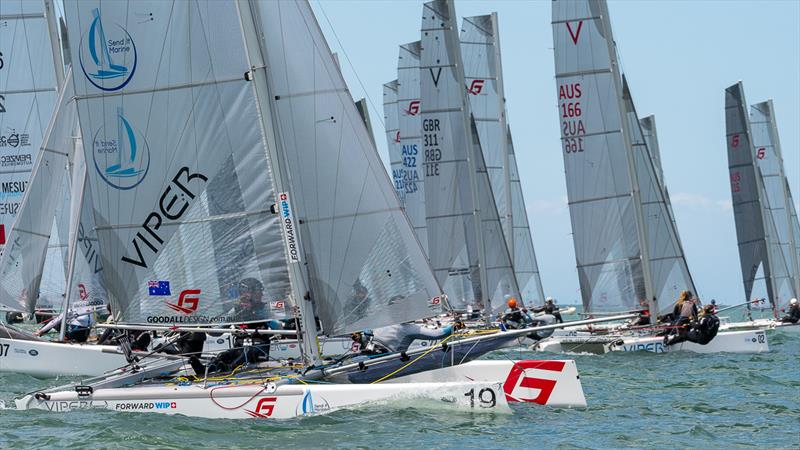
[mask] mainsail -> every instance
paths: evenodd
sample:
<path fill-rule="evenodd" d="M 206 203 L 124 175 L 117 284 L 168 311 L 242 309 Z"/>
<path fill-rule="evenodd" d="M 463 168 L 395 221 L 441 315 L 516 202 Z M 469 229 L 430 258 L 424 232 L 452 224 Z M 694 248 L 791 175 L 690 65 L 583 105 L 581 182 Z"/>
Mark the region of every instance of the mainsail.
<path fill-rule="evenodd" d="M 420 91 L 420 64 L 421 42 L 416 41 L 399 46 L 398 62 L 398 100 L 400 156 L 405 175 L 404 184 L 403 207 L 424 250 L 428 252 L 428 241 L 425 202 L 424 171 L 423 167 L 424 155 L 422 151 L 422 131 Z"/>
<path fill-rule="evenodd" d="M 635 309 L 646 302 L 653 314 L 668 310 L 680 290 L 694 290 L 668 203 L 659 164 L 654 162 L 639 122 L 627 84 L 621 74 L 610 26 L 607 4 L 603 1 L 557 1 L 553 2 L 553 25 L 556 73 L 563 147 L 573 235 L 584 308 L 590 312 L 615 311 Z"/>
<path fill-rule="evenodd" d="M 785 278 L 788 271 L 780 247 L 770 244 L 770 236 L 774 236 L 777 232 L 764 190 L 764 185 L 755 161 L 756 157 L 742 83 L 740 82 L 726 89 L 725 94 L 726 134 L 732 200 L 745 294 L 745 299 L 750 300 L 754 291 L 760 295 L 765 292 L 775 308 L 779 288 L 778 278 Z"/>
<path fill-rule="evenodd" d="M 339 333 L 416 319 L 433 314 L 427 303 L 439 290 L 337 67 L 307 2 L 125 2 L 106 4 L 92 1 L 68 4 L 67 13 L 73 55 L 79 55 L 83 65 L 75 84 L 100 252 L 109 298 L 124 321 L 155 323 L 227 323 L 263 320 L 270 315 L 265 304 L 246 309 L 237 299 L 239 283 L 263 287 L 263 300 L 275 304 L 313 298 L 326 333 Z M 279 184 L 274 180 L 285 171 L 290 175 Z"/>
<path fill-rule="evenodd" d="M 522 299 L 529 304 L 544 303 L 544 295 L 535 254 L 526 210 L 506 111 L 497 19 L 497 14 L 486 15 L 464 18 L 461 31 L 461 50 L 464 62 L 466 88 L 490 182 L 495 202 L 513 264 Z"/>
<path fill-rule="evenodd" d="M 397 97 L 398 84 L 397 79 L 383 85 L 383 98 L 384 120 L 386 131 L 388 157 L 389 157 L 391 177 L 397 194 L 401 201 L 404 199 L 405 185 L 404 187 L 405 180 L 402 155 L 400 149 L 400 138 Z"/>
<path fill-rule="evenodd" d="M 785 304 L 792 298 L 796 298 L 800 292 L 800 268 L 798 268 L 797 241 L 800 236 L 796 236 L 792 220 L 792 199 L 784 169 L 772 100 L 750 106 L 750 122 L 756 165 L 764 187 L 765 213 L 770 223 L 767 239 L 771 258 L 783 260 L 783 264 L 777 263 L 771 265 L 775 288 L 773 303 L 776 309 Z"/>
<path fill-rule="evenodd" d="M 241 26 L 234 4 L 208 2 L 122 2 L 109 4 L 97 2 L 72 2 L 65 7 L 72 53 L 81 63 L 74 82 L 88 171 L 88 192 L 91 196 L 101 264 L 110 302 L 121 320 L 130 323 L 229 323 L 265 319 L 270 308 L 239 308 L 237 287 L 243 279 L 262 286 L 264 302 L 286 302 L 289 286 L 279 220 L 269 209 L 276 202 L 257 121 L 258 113 L 250 84 L 242 75 L 250 67 L 238 34 L 229 33 Z"/>
<path fill-rule="evenodd" d="M 421 86 L 422 122 L 426 206 L 429 256 L 436 275 L 452 305 L 461 308 L 471 305 L 491 310 L 502 308 L 506 296 L 520 296 L 479 141 L 477 128 L 466 95 L 463 66 L 456 27 L 456 16 L 452 1 L 437 0 L 425 3 L 422 18 Z"/>
<path fill-rule="evenodd" d="M 58 86 L 64 81 L 52 2 L 46 1 L 32 1 L 12 0 L 3 2 L 0 12 L 0 252 L 10 241 L 11 229 L 29 184 L 30 173 L 35 163 L 58 98 Z M 34 291 L 25 293 L 35 300 L 38 293 L 38 281 Z M 50 235 L 50 222 L 44 234 Z M 56 277 L 59 269 L 54 268 Z M 64 268 L 60 266 L 62 277 Z M 53 257 L 58 249 L 54 249 Z"/>

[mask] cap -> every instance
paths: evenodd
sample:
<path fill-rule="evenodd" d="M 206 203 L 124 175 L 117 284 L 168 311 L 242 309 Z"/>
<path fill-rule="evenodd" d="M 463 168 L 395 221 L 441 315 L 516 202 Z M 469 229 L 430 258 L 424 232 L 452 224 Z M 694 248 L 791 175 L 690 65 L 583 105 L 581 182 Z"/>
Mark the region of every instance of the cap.
<path fill-rule="evenodd" d="M 789 301 L 791 302 L 789 303 L 793 305 L 798 303 L 798 302 L 797 298 L 793 298 Z"/>
<path fill-rule="evenodd" d="M 515 299 L 514 298 L 510 298 L 507 303 L 508 307 L 513 308 L 515 308 L 517 305 L 517 303 Z"/>
<path fill-rule="evenodd" d="M 547 303 L 551 303 L 555 300 L 551 297 L 547 297 L 546 300 Z"/>

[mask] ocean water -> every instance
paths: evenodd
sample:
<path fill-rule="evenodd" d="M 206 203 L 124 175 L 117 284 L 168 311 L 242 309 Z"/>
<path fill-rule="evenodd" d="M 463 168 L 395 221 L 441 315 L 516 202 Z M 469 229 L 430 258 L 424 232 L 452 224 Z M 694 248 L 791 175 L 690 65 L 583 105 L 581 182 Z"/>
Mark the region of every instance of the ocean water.
<path fill-rule="evenodd" d="M 498 352 L 486 356 L 492 359 L 576 359 L 588 405 L 585 409 L 555 409 L 529 404 L 512 404 L 513 414 L 479 414 L 406 404 L 375 406 L 334 412 L 328 415 L 283 421 L 259 420 L 214 420 L 146 413 L 122 413 L 92 410 L 63 413 L 14 410 L 13 399 L 34 389 L 62 384 L 67 380 L 39 380 L 28 376 L 11 374 L 0 375 L 0 399 L 7 405 L 0 413 L 0 448 L 193 448 L 659 448 L 800 448 L 800 336 L 776 331 L 769 334 L 771 353 L 747 355 L 719 354 L 702 355 L 680 351 L 672 354 L 616 353 L 601 355 L 553 355 L 526 351 Z"/>

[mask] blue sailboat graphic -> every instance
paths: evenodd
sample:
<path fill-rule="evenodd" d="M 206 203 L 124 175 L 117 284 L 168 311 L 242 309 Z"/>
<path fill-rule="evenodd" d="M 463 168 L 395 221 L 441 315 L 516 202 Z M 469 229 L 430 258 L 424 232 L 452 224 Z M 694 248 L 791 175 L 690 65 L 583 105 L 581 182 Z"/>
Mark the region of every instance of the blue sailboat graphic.
<path fill-rule="evenodd" d="M 137 149 L 137 144 L 134 132 L 128 121 L 122 116 L 122 108 L 117 108 L 118 123 L 117 126 L 117 152 L 118 160 L 117 164 L 110 165 L 105 170 L 107 176 L 117 178 L 125 178 L 137 176 L 145 170 L 138 170 L 133 166 L 136 161 Z M 126 153 L 125 142 L 127 141 L 129 148 Z"/>
<path fill-rule="evenodd" d="M 124 76 L 128 74 L 128 67 L 114 63 L 108 49 L 108 42 L 105 35 L 99 13 L 99 10 L 95 8 L 91 11 L 94 18 L 89 31 L 89 49 L 91 58 L 98 67 L 97 72 L 90 74 L 99 79 L 110 79 Z M 98 54 L 98 41 L 102 51 Z"/>

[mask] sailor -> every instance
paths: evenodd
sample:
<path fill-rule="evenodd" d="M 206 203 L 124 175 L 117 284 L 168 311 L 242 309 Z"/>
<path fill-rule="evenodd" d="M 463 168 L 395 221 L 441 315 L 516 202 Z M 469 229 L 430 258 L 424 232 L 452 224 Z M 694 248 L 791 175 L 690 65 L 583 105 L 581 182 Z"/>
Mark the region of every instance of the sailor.
<path fill-rule="evenodd" d="M 789 303 L 790 303 L 789 311 L 787 315 L 781 318 L 781 322 L 786 323 L 792 323 L 794 324 L 800 322 L 800 304 L 796 298 L 792 298 Z"/>
<path fill-rule="evenodd" d="M 67 323 L 65 337 L 66 341 L 78 342 L 82 343 L 87 341 L 92 327 L 95 323 L 95 307 L 91 306 L 85 306 L 67 310 Z M 40 329 L 34 333 L 37 336 L 41 336 L 60 326 L 66 314 L 62 313 L 50 321 Z"/>
<path fill-rule="evenodd" d="M 207 375 L 223 373 L 233 373 L 238 367 L 270 360 L 270 345 L 271 335 L 239 330 L 233 333 L 233 348 L 224 351 L 215 356 L 206 366 L 201 362 L 198 356 L 202 351 L 206 333 L 185 333 L 179 339 L 181 354 L 192 354 L 188 360 L 198 378 Z M 278 321 L 267 321 L 267 326 L 277 326 Z M 182 338 L 185 342 L 180 342 Z"/>
<path fill-rule="evenodd" d="M 720 322 L 715 313 L 715 306 L 710 304 L 704 307 L 697 320 L 691 322 L 688 326 L 688 331 L 683 334 L 673 334 L 667 337 L 665 341 L 666 345 L 672 345 L 686 341 L 693 342 L 702 345 L 708 344 L 717 334 L 719 328 Z"/>
<path fill-rule="evenodd" d="M 551 315 L 555 317 L 557 323 L 563 323 L 563 320 L 560 314 L 559 309 L 555 304 L 553 297 L 547 297 L 545 303 L 542 307 L 532 309 L 532 312 L 536 313 L 543 312 L 547 314 Z"/>
<path fill-rule="evenodd" d="M 649 307 L 646 300 L 642 299 L 640 302 L 640 306 L 639 317 L 630 324 L 633 326 L 643 326 L 651 324 L 651 321 Z"/>
<path fill-rule="evenodd" d="M 436 329 L 427 327 L 416 323 L 405 323 L 378 328 L 371 330 L 365 330 L 362 336 L 367 339 L 371 337 L 371 342 L 362 342 L 361 350 L 363 355 L 365 350 L 369 353 L 383 349 L 394 352 L 406 352 L 414 342 L 418 340 L 431 341 L 431 346 L 436 341 L 440 341 L 451 336 L 455 328 L 459 327 L 460 321 L 454 325 L 450 325 Z"/>
<path fill-rule="evenodd" d="M 682 291 L 673 309 L 672 316 L 675 318 L 672 324 L 672 328 L 664 340 L 666 344 L 671 339 L 677 339 L 672 336 L 677 334 L 681 340 L 685 340 L 689 330 L 688 325 L 697 317 L 698 311 L 691 291 L 686 290 Z"/>
<path fill-rule="evenodd" d="M 238 285 L 238 293 L 239 297 L 238 302 L 234 307 L 234 318 L 233 322 L 250 322 L 244 327 L 257 328 L 266 326 L 266 322 L 252 323 L 254 320 L 267 319 L 267 309 L 266 305 L 263 301 L 263 284 L 258 280 L 254 278 L 243 278 Z"/>
<path fill-rule="evenodd" d="M 500 316 L 500 321 L 506 328 L 513 329 L 519 329 L 524 328 L 533 322 L 533 321 L 527 312 L 518 307 L 516 299 L 511 298 L 507 301 L 508 309 Z"/>

